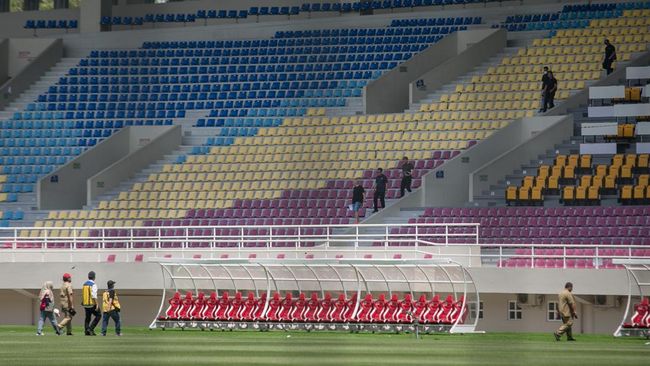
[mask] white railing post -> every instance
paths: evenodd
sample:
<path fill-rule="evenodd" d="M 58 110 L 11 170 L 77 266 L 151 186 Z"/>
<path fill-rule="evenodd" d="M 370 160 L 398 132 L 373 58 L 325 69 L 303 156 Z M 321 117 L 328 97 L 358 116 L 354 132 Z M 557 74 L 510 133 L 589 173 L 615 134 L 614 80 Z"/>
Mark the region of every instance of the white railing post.
<path fill-rule="evenodd" d="M 388 246 L 389 240 L 389 234 L 390 236 L 389 228 L 390 227 L 386 226 L 384 232 L 384 246 Z"/>
<path fill-rule="evenodd" d="M 415 249 L 418 250 L 418 244 L 420 239 L 419 238 L 419 225 L 415 224 Z"/>
<path fill-rule="evenodd" d="M 267 246 L 266 244 L 265 247 L 268 246 L 272 246 L 273 242 L 273 227 L 271 226 L 269 226 L 269 230 L 267 242 Z"/>
<path fill-rule="evenodd" d="M 531 258 L 531 268 L 535 268 L 535 245 L 533 245 L 531 249 L 530 260 Z"/>
<path fill-rule="evenodd" d="M 447 224 L 445 224 L 445 246 L 448 246 L 449 242 L 449 225 Z"/>

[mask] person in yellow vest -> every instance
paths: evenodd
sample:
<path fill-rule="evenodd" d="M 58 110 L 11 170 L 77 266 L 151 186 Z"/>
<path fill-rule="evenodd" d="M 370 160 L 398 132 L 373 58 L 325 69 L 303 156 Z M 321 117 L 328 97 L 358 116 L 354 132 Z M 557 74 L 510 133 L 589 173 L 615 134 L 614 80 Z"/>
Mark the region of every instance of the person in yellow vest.
<path fill-rule="evenodd" d="M 567 341 L 575 341 L 572 335 L 572 331 L 573 319 L 577 319 L 578 317 L 576 313 L 576 302 L 572 293 L 573 287 L 572 282 L 567 282 L 563 291 L 559 295 L 558 311 L 561 317 L 563 323 L 560 327 L 554 334 L 556 341 L 560 341 L 562 335 L 566 333 L 567 337 Z"/>
<path fill-rule="evenodd" d="M 97 286 L 95 282 L 95 272 L 91 270 L 88 274 L 88 280 L 83 284 L 82 291 L 82 305 L 85 310 L 85 319 L 84 323 L 85 329 L 85 335 L 90 336 L 96 335 L 94 330 L 99 321 L 101 314 L 97 300 Z M 92 316 L 95 318 L 91 321 Z"/>
<path fill-rule="evenodd" d="M 102 300 L 102 311 L 103 309 L 102 327 L 101 332 L 102 336 L 106 336 L 107 329 L 110 317 L 115 323 L 115 330 L 117 336 L 121 336 L 121 323 L 120 314 L 121 308 L 117 294 L 114 288 L 115 281 L 109 280 L 107 283 L 107 290 L 103 293 Z"/>

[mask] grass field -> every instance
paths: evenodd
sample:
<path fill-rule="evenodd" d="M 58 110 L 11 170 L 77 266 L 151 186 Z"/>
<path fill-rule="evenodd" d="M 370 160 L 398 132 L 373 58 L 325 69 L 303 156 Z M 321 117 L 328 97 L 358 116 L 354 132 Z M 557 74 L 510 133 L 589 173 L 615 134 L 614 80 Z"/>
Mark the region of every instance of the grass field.
<path fill-rule="evenodd" d="M 650 359 L 650 347 L 644 339 L 616 339 L 610 336 L 578 335 L 578 342 L 555 342 L 550 334 L 523 334 L 503 333 L 463 335 L 428 335 L 419 340 L 410 334 L 372 334 L 240 331 L 236 332 L 203 332 L 196 330 L 149 330 L 141 328 L 125 328 L 123 337 L 116 337 L 111 333 L 106 337 L 84 337 L 78 329 L 75 336 L 55 336 L 49 328 L 45 336 L 37 338 L 33 327 L 5 327 L 0 327 L 0 365 L 121 365 L 144 364 L 171 365 L 297 365 L 457 365 L 647 365 Z"/>

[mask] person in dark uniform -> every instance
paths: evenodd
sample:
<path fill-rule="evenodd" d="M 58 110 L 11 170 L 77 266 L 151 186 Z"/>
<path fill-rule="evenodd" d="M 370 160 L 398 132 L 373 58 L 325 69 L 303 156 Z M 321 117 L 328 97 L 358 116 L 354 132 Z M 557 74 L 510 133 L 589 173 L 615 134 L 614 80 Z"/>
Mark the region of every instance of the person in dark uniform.
<path fill-rule="evenodd" d="M 607 72 L 607 76 L 613 72 L 612 64 L 617 59 L 615 47 L 610 43 L 608 39 L 605 39 L 604 44 L 606 45 L 605 50 L 605 54 L 602 66 Z"/>
<path fill-rule="evenodd" d="M 541 89 L 541 100 L 539 112 L 542 112 L 544 108 L 545 102 L 545 89 L 547 82 L 549 69 L 548 66 L 544 66 L 543 71 L 543 73 L 541 81 L 542 84 Z"/>
<path fill-rule="evenodd" d="M 355 216 L 355 224 L 359 224 L 359 211 L 363 205 L 364 199 L 365 191 L 362 184 L 362 181 L 357 181 L 356 187 L 354 185 L 353 192 L 352 203 L 351 208 L 354 212 Z"/>
<path fill-rule="evenodd" d="M 414 168 L 413 164 L 409 161 L 408 157 L 404 156 L 402 160 L 402 167 L 401 165 L 402 173 L 402 177 L 400 187 L 400 197 L 404 197 L 405 191 L 411 192 L 412 175 L 412 171 Z"/>
<path fill-rule="evenodd" d="M 378 212 L 378 201 L 380 201 L 382 210 L 385 207 L 385 197 L 386 189 L 388 181 L 387 177 L 383 173 L 383 169 L 378 167 L 378 174 L 375 178 L 375 188 L 373 198 L 374 213 Z"/>
<path fill-rule="evenodd" d="M 542 112 L 546 112 L 548 108 L 549 109 L 554 107 L 554 97 L 557 90 L 558 83 L 551 71 L 548 72 L 548 77 L 546 80 L 546 86 L 544 90 L 544 103 Z"/>

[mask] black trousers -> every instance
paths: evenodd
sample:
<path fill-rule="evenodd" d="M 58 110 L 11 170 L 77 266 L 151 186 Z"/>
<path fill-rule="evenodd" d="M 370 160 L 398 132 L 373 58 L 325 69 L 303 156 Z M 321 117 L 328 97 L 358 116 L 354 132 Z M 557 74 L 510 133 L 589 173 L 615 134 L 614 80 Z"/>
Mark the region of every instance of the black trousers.
<path fill-rule="evenodd" d="M 404 176 L 401 181 L 400 188 L 400 197 L 403 197 L 405 193 L 405 190 L 409 192 L 411 192 L 411 188 L 412 178 L 411 176 Z"/>
<path fill-rule="evenodd" d="M 542 110 L 545 112 L 548 108 L 549 109 L 554 107 L 554 100 L 555 92 L 546 92 L 544 95 L 544 101 Z"/>
<path fill-rule="evenodd" d="M 373 197 L 374 211 L 378 211 L 378 199 L 381 204 L 381 208 L 385 208 L 385 191 L 375 191 Z"/>
<path fill-rule="evenodd" d="M 100 320 L 101 312 L 95 308 L 84 308 L 85 310 L 85 321 L 84 319 L 85 332 L 88 333 L 94 331 L 95 327 L 96 327 Z M 91 319 L 94 315 L 94 318 L 91 323 Z"/>
<path fill-rule="evenodd" d="M 605 60 L 602 65 L 605 70 L 607 71 L 607 75 L 611 74 L 613 72 L 613 68 L 612 67 L 613 61 L 611 60 Z"/>

